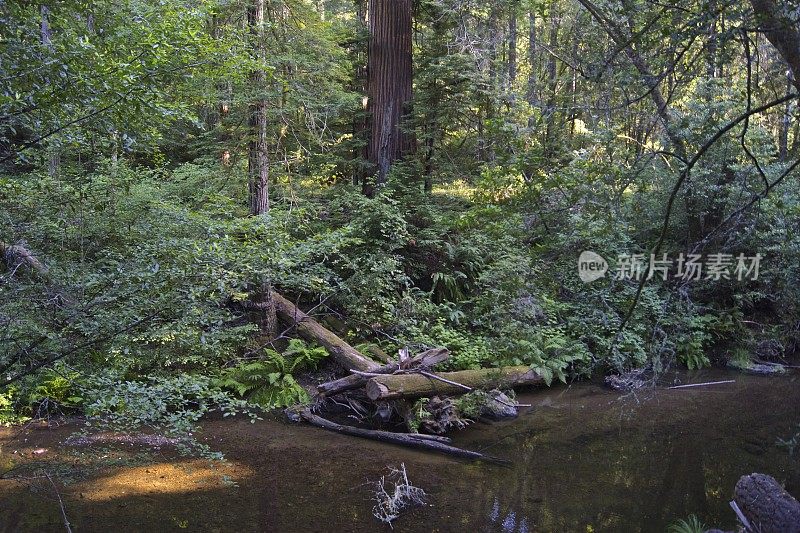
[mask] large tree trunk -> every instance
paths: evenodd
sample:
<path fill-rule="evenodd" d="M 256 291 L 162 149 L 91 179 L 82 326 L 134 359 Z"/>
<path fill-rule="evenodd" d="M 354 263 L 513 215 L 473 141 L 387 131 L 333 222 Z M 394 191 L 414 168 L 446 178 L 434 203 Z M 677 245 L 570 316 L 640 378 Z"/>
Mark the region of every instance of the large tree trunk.
<path fill-rule="evenodd" d="M 370 35 L 368 51 L 368 110 L 371 122 L 368 155 L 371 170 L 375 175 L 365 180 L 362 192 L 371 197 L 376 187 L 386 183 L 392 163 L 414 150 L 413 135 L 403 130 L 403 119 L 408 111 L 407 106 L 412 96 L 412 0 L 369 0 L 369 25 Z"/>
<path fill-rule="evenodd" d="M 374 371 L 380 368 L 379 364 L 368 359 L 342 339 L 321 325 L 298 308 L 291 302 L 272 290 L 272 297 L 278 318 L 289 325 L 294 325 L 301 337 L 318 343 L 326 348 L 336 362 L 347 370 Z"/>
<path fill-rule="evenodd" d="M 248 152 L 249 204 L 251 215 L 260 215 L 269 211 L 269 193 L 268 188 L 269 168 L 267 138 L 267 102 L 264 93 L 266 89 L 265 84 L 266 77 L 263 69 L 257 69 L 249 74 L 256 96 L 249 106 L 249 116 L 248 120 L 249 132 Z M 264 0 L 252 0 L 247 12 L 248 25 L 254 56 L 263 61 L 265 57 L 264 26 Z"/>
<path fill-rule="evenodd" d="M 800 91 L 800 32 L 793 16 L 789 13 L 790 3 L 772 0 L 750 0 L 752 4 L 760 30 L 765 34 L 767 38 L 780 53 L 789 66 L 793 74 L 793 84 Z"/>
<path fill-rule="evenodd" d="M 369 398 L 374 401 L 404 398 L 427 397 L 438 395 L 462 394 L 471 389 L 511 388 L 526 385 L 542 385 L 546 383 L 543 378 L 526 366 L 518 366 L 489 369 L 485 369 L 438 373 L 433 377 L 419 373 L 378 375 L 370 378 L 366 385 L 366 391 Z"/>

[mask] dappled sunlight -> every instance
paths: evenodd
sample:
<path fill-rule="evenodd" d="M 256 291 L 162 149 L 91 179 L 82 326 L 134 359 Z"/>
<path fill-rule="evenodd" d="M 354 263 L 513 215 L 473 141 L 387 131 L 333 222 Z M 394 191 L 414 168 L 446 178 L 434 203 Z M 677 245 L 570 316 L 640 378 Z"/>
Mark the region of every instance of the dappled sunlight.
<path fill-rule="evenodd" d="M 116 471 L 110 475 L 85 481 L 76 485 L 73 491 L 80 492 L 81 498 L 91 501 L 105 501 L 136 496 L 174 494 L 213 490 L 235 486 L 253 474 L 251 469 L 243 465 L 232 463 L 197 459 L 167 463 L 161 463 L 131 467 Z"/>

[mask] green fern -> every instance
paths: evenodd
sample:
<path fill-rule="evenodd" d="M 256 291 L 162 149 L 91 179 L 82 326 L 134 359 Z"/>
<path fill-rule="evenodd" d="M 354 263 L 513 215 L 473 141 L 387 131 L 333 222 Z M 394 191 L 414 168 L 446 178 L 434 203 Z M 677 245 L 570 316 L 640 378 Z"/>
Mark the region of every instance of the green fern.
<path fill-rule="evenodd" d="M 309 347 L 300 339 L 292 339 L 283 354 L 270 349 L 265 350 L 265 359 L 244 363 L 232 368 L 225 370 L 218 383 L 222 387 L 232 390 L 252 403 L 268 408 L 284 407 L 308 401 L 309 397 L 306 391 L 298 384 L 293 375 L 302 370 L 316 367 L 317 363 L 328 354 L 322 347 Z"/>
<path fill-rule="evenodd" d="M 671 524 L 668 529 L 668 533 L 703 533 L 707 529 L 706 525 L 702 523 L 696 515 L 691 515 L 685 519 L 679 519 Z"/>

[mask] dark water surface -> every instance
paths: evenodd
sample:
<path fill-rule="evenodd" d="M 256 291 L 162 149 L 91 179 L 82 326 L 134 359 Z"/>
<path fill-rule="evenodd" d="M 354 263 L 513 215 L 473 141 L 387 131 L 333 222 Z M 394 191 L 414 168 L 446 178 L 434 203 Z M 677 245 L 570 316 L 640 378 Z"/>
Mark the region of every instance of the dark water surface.
<path fill-rule="evenodd" d="M 395 521 L 394 531 L 403 532 L 664 531 L 670 522 L 695 513 L 709 526 L 734 528 L 735 518 L 727 503 L 740 475 L 759 471 L 776 477 L 792 493 L 800 496 L 800 460 L 776 445 L 777 439 L 790 437 L 800 420 L 800 382 L 795 375 L 768 378 L 714 370 L 681 377 L 683 383 L 735 379 L 737 383 L 681 390 L 651 389 L 626 398 L 589 382 L 519 395 L 519 402 L 532 404 L 514 421 L 476 425 L 455 435 L 455 444 L 513 460 L 512 466 L 472 463 L 354 438 L 273 419 L 254 424 L 225 420 L 206 423 L 204 436 L 214 448 L 225 451 L 231 465 L 206 476 L 200 462 L 165 456 L 160 464 L 114 470 L 64 487 L 62 494 L 75 531 L 389 531 L 371 516 L 370 485 L 390 466 L 405 464 L 410 480 L 428 492 L 430 505 L 408 513 Z M 56 503 L 19 484 L 0 483 L 0 531 L 64 531 Z M 70 432 L 63 430 L 27 435 L 25 444 L 57 446 Z M 7 460 L 10 448 L 21 445 L 19 435 L 0 434 L 0 459 Z"/>

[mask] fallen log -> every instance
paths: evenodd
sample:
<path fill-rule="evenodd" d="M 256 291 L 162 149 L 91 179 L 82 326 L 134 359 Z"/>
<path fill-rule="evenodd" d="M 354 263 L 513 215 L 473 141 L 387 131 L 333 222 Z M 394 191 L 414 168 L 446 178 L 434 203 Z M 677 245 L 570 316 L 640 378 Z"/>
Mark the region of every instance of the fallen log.
<path fill-rule="evenodd" d="M 5 262 L 8 269 L 13 270 L 19 266 L 24 265 L 34 271 L 38 274 L 44 276 L 49 273 L 49 269 L 42 263 L 38 259 L 30 250 L 21 245 L 13 245 L 0 241 L 0 258 Z"/>
<path fill-rule="evenodd" d="M 299 412 L 302 419 L 313 425 L 330 431 L 358 437 L 420 449 L 435 451 L 457 457 L 474 460 L 483 460 L 508 465 L 509 461 L 497 458 L 480 453 L 452 446 L 435 437 L 411 433 L 397 433 L 379 430 L 372 430 L 339 424 L 313 414 L 308 408 Z"/>
<path fill-rule="evenodd" d="M 450 353 L 447 349 L 441 348 L 438 348 L 425 351 L 409 359 L 402 362 L 396 362 L 390 363 L 369 371 L 372 374 L 390 374 L 405 368 L 430 368 L 436 364 L 445 360 L 449 357 Z M 317 389 L 319 393 L 325 396 L 330 396 L 365 386 L 370 376 L 354 373 L 352 375 L 318 385 Z"/>
<path fill-rule="evenodd" d="M 272 295 L 278 318 L 289 325 L 295 326 L 299 335 L 307 340 L 316 342 L 324 347 L 335 361 L 346 369 L 356 369 L 362 371 L 374 371 L 380 368 L 379 364 L 367 358 L 338 336 L 321 325 L 298 308 L 291 302 L 273 290 Z"/>
<path fill-rule="evenodd" d="M 433 374 L 429 373 L 424 374 L 416 372 L 400 374 L 372 375 L 368 380 L 365 387 L 367 395 L 372 401 L 421 397 L 425 396 L 462 394 L 472 389 L 501 389 L 527 385 L 544 385 L 546 380 L 526 366 L 515 366 L 490 369 L 468 370 Z"/>
<path fill-rule="evenodd" d="M 749 527 L 754 531 L 759 531 L 765 533 L 800 533 L 800 503 L 786 491 L 773 477 L 763 474 L 754 473 L 740 478 L 735 487 L 734 500 L 741 512 L 749 523 Z"/>

